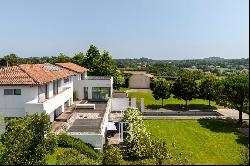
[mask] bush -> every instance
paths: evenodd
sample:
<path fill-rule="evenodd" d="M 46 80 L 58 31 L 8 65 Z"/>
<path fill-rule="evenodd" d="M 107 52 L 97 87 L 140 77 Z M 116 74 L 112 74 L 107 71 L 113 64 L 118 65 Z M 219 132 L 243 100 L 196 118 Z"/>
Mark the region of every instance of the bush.
<path fill-rule="evenodd" d="M 152 147 L 154 148 L 151 148 L 151 152 L 150 157 L 151 155 L 157 165 L 165 165 L 165 161 L 169 159 L 170 158 L 168 154 L 167 146 L 164 140 L 159 139 L 157 138 L 153 138 L 152 141 Z"/>
<path fill-rule="evenodd" d="M 90 144 L 85 143 L 79 139 L 75 138 L 72 137 L 65 134 L 62 134 L 58 135 L 58 147 L 71 148 L 78 150 L 81 154 L 84 154 L 91 158 L 96 159 L 100 157 L 100 156 L 94 149 Z"/>
<path fill-rule="evenodd" d="M 104 165 L 120 165 L 124 164 L 123 156 L 122 155 L 119 148 L 117 147 L 112 146 L 108 146 L 104 153 L 103 159 L 102 162 Z"/>
<path fill-rule="evenodd" d="M 124 118 L 125 120 L 128 124 L 127 128 L 128 134 L 125 139 L 125 142 L 127 146 L 129 156 L 134 159 L 144 159 L 150 157 L 150 150 L 151 144 L 150 133 L 147 132 L 140 113 L 139 113 L 137 108 L 128 107 L 128 108 L 125 112 Z"/>
<path fill-rule="evenodd" d="M 45 156 L 51 152 L 55 148 L 56 144 L 56 140 L 52 137 L 54 136 L 49 135 L 51 128 L 48 114 L 43 113 L 40 115 L 36 114 L 32 115 L 27 115 L 23 118 L 13 119 L 8 122 L 5 133 L 2 136 L 1 140 L 5 148 L 3 149 L 2 162 L 1 164 L 12 165 L 26 165 L 41 164 L 45 164 Z"/>
<path fill-rule="evenodd" d="M 136 160 L 132 161 L 128 161 L 127 160 L 126 165 L 156 165 L 156 163 L 155 159 L 150 158 L 148 159 Z"/>
<path fill-rule="evenodd" d="M 77 93 L 74 89 L 73 94 L 73 101 L 76 101 L 77 99 Z"/>
<path fill-rule="evenodd" d="M 86 155 L 82 154 L 78 151 L 74 149 L 69 148 L 67 149 L 66 149 L 57 155 L 56 158 L 57 162 L 55 163 L 58 165 L 97 165 L 99 164 L 98 161 L 96 161 L 92 159 L 87 157 Z"/>

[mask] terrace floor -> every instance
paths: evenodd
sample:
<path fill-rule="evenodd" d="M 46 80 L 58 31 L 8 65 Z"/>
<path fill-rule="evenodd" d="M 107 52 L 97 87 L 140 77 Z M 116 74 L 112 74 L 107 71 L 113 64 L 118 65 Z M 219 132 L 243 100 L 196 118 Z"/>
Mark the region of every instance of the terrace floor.
<path fill-rule="evenodd" d="M 76 108 L 72 116 L 75 116 L 75 120 L 74 121 L 67 131 L 68 132 L 85 132 L 90 133 L 94 132 L 95 133 L 100 131 L 100 129 L 104 114 L 106 110 L 107 102 L 94 102 L 90 101 L 92 102 L 86 102 L 89 104 L 95 104 L 95 109 L 90 109 Z"/>

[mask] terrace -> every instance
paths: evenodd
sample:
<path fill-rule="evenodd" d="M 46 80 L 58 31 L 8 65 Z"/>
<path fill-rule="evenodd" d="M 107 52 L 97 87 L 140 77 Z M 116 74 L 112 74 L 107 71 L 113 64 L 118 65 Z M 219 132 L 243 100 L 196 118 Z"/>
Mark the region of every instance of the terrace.
<path fill-rule="evenodd" d="M 74 119 L 75 119 L 74 121 L 67 131 L 67 132 L 71 132 L 96 133 L 100 132 L 101 129 L 101 125 L 104 117 L 105 111 L 106 113 L 107 102 L 86 102 L 89 104 L 95 104 L 95 109 L 88 109 L 80 108 L 76 108 L 72 116 L 76 115 L 75 116 Z M 85 102 L 80 102 L 80 104 L 83 104 Z"/>

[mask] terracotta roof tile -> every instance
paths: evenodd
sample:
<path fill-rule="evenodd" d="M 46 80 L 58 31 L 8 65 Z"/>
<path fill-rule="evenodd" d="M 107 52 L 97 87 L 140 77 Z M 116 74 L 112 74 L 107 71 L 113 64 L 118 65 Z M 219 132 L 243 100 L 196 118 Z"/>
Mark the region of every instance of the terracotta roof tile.
<path fill-rule="evenodd" d="M 72 63 L 57 63 L 55 64 L 68 69 L 78 73 L 82 73 L 86 71 L 88 71 L 88 69 L 80 66 L 76 64 Z"/>
<path fill-rule="evenodd" d="M 34 80 L 38 83 L 41 84 L 43 84 L 51 81 L 65 78 L 69 76 L 75 75 L 76 73 L 58 66 L 50 64 L 23 64 L 18 66 L 24 71 Z"/>
<path fill-rule="evenodd" d="M 30 78 L 28 74 L 23 71 L 17 66 L 14 66 L 10 67 L 5 67 L 0 69 L 0 85 L 32 85 L 37 83 L 31 78 Z"/>
<path fill-rule="evenodd" d="M 7 67 L 0 69 L 0 85 L 27 85 L 44 84 L 51 81 L 65 78 L 69 76 L 72 76 L 76 74 L 76 72 L 67 69 L 56 65 L 48 64 L 23 64 L 17 66 Z"/>

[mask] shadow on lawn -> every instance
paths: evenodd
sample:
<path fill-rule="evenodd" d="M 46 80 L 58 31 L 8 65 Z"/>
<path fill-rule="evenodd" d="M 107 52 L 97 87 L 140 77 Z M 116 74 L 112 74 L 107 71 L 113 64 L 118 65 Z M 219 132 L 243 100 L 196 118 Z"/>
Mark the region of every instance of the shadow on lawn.
<path fill-rule="evenodd" d="M 161 105 L 153 104 L 149 105 L 147 105 L 146 108 L 149 109 L 158 109 L 162 108 L 170 110 L 178 110 L 185 111 L 187 110 L 185 106 L 186 105 L 180 104 L 166 104 L 162 107 Z M 188 110 L 199 110 L 208 111 L 209 109 L 209 106 L 205 104 L 189 104 L 188 106 Z M 211 106 L 210 108 L 214 110 L 217 109 L 215 106 Z"/>
<path fill-rule="evenodd" d="M 237 137 L 236 141 L 239 143 L 244 145 L 247 146 L 248 142 L 248 137 L 247 137 L 235 129 L 241 126 L 238 123 L 237 125 L 237 120 L 231 119 L 199 119 L 198 121 L 202 127 L 209 129 L 214 132 L 232 133 L 233 133 L 238 136 Z"/>

